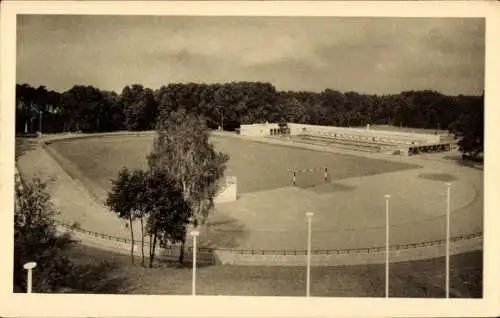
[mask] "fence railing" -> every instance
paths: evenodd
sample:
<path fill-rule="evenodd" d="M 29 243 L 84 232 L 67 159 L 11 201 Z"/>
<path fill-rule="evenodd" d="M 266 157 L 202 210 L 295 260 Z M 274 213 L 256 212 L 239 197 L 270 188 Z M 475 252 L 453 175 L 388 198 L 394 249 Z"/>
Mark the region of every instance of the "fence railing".
<path fill-rule="evenodd" d="M 77 232 L 89 235 L 95 237 L 109 240 L 110 241 L 114 241 L 122 243 L 132 244 L 132 240 L 128 238 L 118 237 L 111 235 L 105 234 L 83 229 L 77 226 L 67 224 L 58 220 L 54 220 L 56 224 L 71 231 Z M 178 244 L 171 244 L 173 245 L 161 246 L 162 249 L 169 250 L 178 250 L 181 246 Z M 214 249 L 210 248 L 199 247 L 197 250 L 200 253 L 212 253 Z M 140 245 L 141 243 L 139 240 L 134 240 L 134 245 Z M 144 247 L 149 246 L 149 241 L 144 242 Z M 193 247 L 186 247 L 186 251 L 191 251 Z"/>
<path fill-rule="evenodd" d="M 260 250 L 248 249 L 218 248 L 198 247 L 198 253 L 205 253 L 210 254 L 216 251 L 230 252 L 243 255 L 281 255 L 285 256 L 300 255 L 306 255 L 307 250 L 272 250 L 258 249 Z M 385 246 L 378 246 L 374 247 L 356 248 L 334 249 L 315 249 L 311 250 L 311 254 L 319 255 L 344 254 L 363 254 L 380 253 L 385 251 Z M 392 251 L 407 250 L 411 249 L 443 245 L 447 242 L 444 238 L 439 240 L 428 241 L 413 243 L 391 245 L 389 249 Z M 127 238 L 122 238 L 90 231 L 69 225 L 57 220 L 57 224 L 74 231 L 85 233 L 93 236 L 125 243 L 131 244 L 133 241 Z M 482 237 L 483 231 L 470 234 L 457 236 L 450 239 L 450 243 L 454 243 Z M 177 244 L 162 246 L 163 250 L 177 251 L 181 246 Z M 187 251 L 192 251 L 192 247 L 187 247 Z M 140 242 L 135 242 L 136 244 L 140 244 Z"/>
<path fill-rule="evenodd" d="M 315 249 L 311 250 L 311 254 L 317 255 L 348 254 L 363 254 L 380 253 L 385 251 L 385 246 L 377 246 L 379 247 L 361 248 L 333 249 L 327 249 L 323 250 L 319 249 Z M 216 250 L 227 251 L 243 255 L 281 255 L 285 256 L 300 255 L 307 255 L 307 250 L 249 250 L 239 249 L 219 248 Z M 438 240 L 415 243 L 393 245 L 389 247 L 391 251 L 407 250 L 417 248 L 445 245 L 446 240 L 442 240 Z M 450 239 L 451 242 L 454 243 L 482 237 L 483 232 L 478 232 L 471 234 L 458 236 Z"/>

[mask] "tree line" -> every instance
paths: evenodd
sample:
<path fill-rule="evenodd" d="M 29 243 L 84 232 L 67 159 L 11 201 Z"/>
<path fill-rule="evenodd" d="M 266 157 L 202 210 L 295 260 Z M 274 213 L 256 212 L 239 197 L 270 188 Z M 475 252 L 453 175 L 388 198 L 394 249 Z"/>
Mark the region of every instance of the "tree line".
<path fill-rule="evenodd" d="M 94 132 L 107 132 L 121 130 L 137 131 L 154 129 L 158 119 L 168 117 L 170 113 L 182 109 L 203 117 L 209 128 L 221 128 L 231 131 L 243 124 L 270 122 L 288 122 L 347 127 L 363 126 L 367 124 L 378 125 L 392 125 L 405 127 L 448 130 L 468 138 L 469 133 L 466 129 L 477 131 L 464 144 L 464 152 L 473 154 L 477 147 L 469 148 L 478 142 L 473 141 L 480 135 L 480 122 L 467 123 L 466 118 L 482 121 L 481 115 L 483 111 L 483 96 L 448 96 L 432 90 L 406 91 L 398 94 L 380 95 L 361 94 L 354 92 L 341 92 L 329 89 L 319 92 L 295 91 L 278 91 L 271 83 L 255 82 L 234 82 L 222 84 L 200 84 L 196 83 L 170 84 L 154 90 L 138 84 L 125 86 L 119 94 L 89 86 L 76 85 L 61 94 L 42 86 L 35 88 L 27 84 L 16 85 L 16 129 L 17 133 L 42 131 L 48 133 L 71 131 Z"/>

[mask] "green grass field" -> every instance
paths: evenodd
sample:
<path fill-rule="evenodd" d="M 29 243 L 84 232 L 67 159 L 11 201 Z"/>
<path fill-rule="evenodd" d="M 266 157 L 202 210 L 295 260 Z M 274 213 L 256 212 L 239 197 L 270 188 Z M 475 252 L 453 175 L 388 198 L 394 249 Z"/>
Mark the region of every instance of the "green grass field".
<path fill-rule="evenodd" d="M 208 266 L 199 268 L 197 272 L 197 295 L 278 296 L 305 296 L 305 267 L 227 266 Z M 162 263 L 151 269 L 131 265 L 129 256 L 116 254 L 78 245 L 71 253 L 72 259 L 79 263 L 102 261 L 111 262 L 115 268 L 108 279 L 113 282 L 120 281 L 120 286 L 111 292 L 127 294 L 191 294 L 191 268 L 189 263 L 183 269 L 174 264 Z M 326 297 L 384 297 L 384 265 L 369 265 L 367 266 L 329 267 L 311 268 L 311 295 Z M 444 258 L 430 260 L 399 263 L 391 265 L 390 278 L 390 289 L 391 297 L 444 297 Z M 482 298 L 482 252 L 471 252 L 451 257 L 451 297 Z"/>
<path fill-rule="evenodd" d="M 225 175 L 238 177 L 238 193 L 246 193 L 274 189 L 292 185 L 292 174 L 289 170 L 327 167 L 332 181 L 354 177 L 359 177 L 407 169 L 416 167 L 415 165 L 378 160 L 346 155 L 334 154 L 290 147 L 273 145 L 225 137 L 213 137 L 212 139 L 218 151 L 229 153 L 231 157 Z M 110 180 L 116 176 L 121 167 L 126 166 L 131 168 L 146 167 L 146 156 L 152 148 L 152 137 L 121 136 L 113 137 L 89 138 L 55 142 L 49 146 L 69 161 L 85 178 L 81 178 L 84 184 L 95 192 L 100 200 L 104 199 L 111 185 Z M 299 187 L 311 187 L 322 183 L 323 174 L 318 172 L 298 175 L 297 182 Z"/>

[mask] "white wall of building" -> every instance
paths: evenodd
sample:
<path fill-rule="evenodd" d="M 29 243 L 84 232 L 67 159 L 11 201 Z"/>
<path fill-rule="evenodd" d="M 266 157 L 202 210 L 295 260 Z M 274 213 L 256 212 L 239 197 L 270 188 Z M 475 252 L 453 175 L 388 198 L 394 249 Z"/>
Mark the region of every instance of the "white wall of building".
<path fill-rule="evenodd" d="M 273 129 L 278 129 L 280 125 L 273 123 L 267 123 L 265 124 L 240 125 L 240 134 L 246 136 L 270 136 L 270 130 Z"/>
<path fill-rule="evenodd" d="M 214 199 L 214 202 L 217 203 L 232 202 L 237 200 L 237 178 L 234 176 L 229 176 L 227 177 L 226 178 L 226 183 L 219 192 Z"/>

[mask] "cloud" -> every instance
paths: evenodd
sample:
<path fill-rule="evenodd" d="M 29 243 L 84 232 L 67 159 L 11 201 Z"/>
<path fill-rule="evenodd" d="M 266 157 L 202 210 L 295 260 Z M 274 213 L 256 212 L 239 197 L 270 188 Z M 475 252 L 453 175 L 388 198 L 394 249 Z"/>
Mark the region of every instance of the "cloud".
<path fill-rule="evenodd" d="M 278 89 L 317 90 L 328 88 L 366 92 L 395 92 L 399 90 L 425 87 L 449 93 L 481 92 L 484 79 L 484 19 L 401 18 L 326 18 L 201 17 L 78 16 L 30 16 L 19 18 L 18 41 L 18 81 L 62 89 L 66 89 L 74 84 L 91 84 L 106 89 L 120 90 L 125 84 L 140 83 L 154 88 L 167 83 L 188 81 L 213 82 L 255 80 L 272 82 Z"/>

